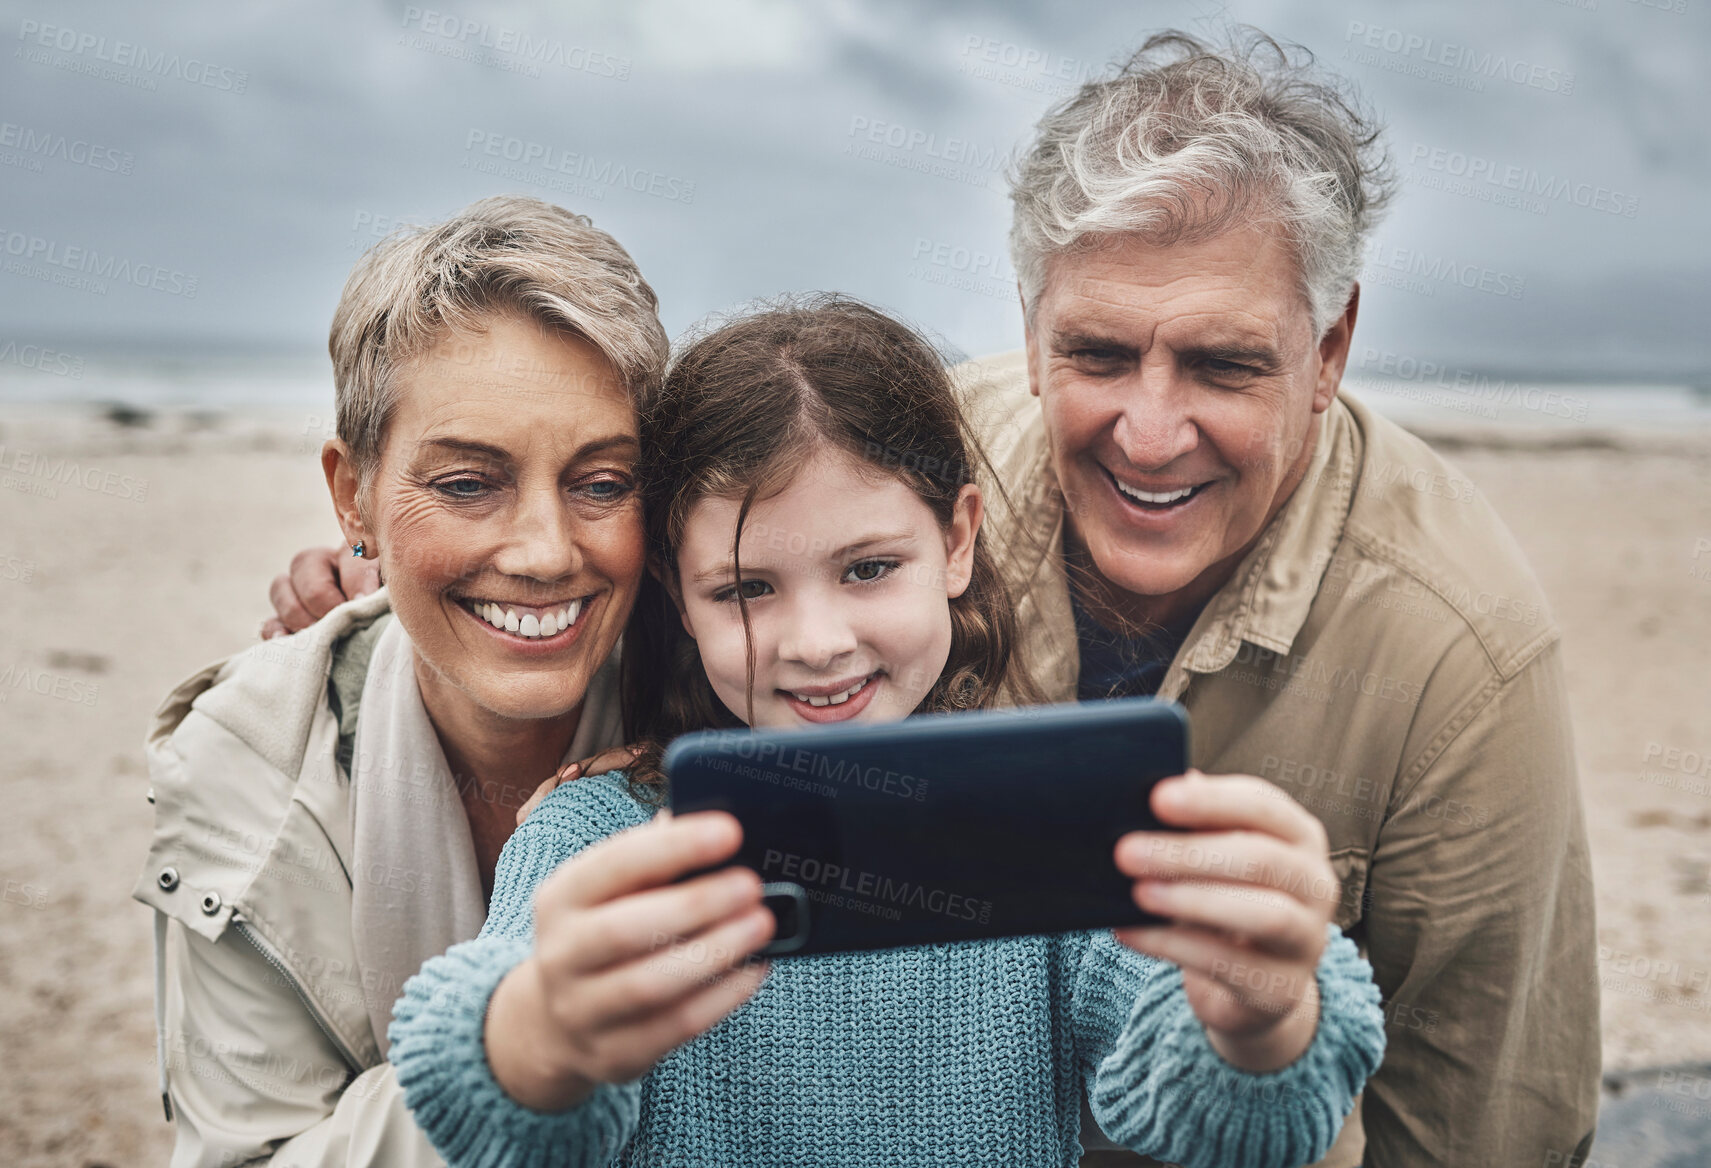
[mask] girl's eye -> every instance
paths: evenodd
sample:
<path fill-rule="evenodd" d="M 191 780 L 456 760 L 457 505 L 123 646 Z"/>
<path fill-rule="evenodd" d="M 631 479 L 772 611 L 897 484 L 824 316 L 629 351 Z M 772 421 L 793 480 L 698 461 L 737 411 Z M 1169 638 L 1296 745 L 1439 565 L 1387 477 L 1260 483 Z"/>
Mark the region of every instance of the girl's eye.
<path fill-rule="evenodd" d="M 850 582 L 872 582 L 883 578 L 899 567 L 899 560 L 871 559 L 856 562 L 846 569 L 845 579 Z"/>
<path fill-rule="evenodd" d="M 756 580 L 744 580 L 738 584 L 721 589 L 713 594 L 714 601 L 724 603 L 734 603 L 738 598 L 738 591 L 741 590 L 741 598 L 746 601 L 755 600 L 771 592 L 771 586 L 764 581 Z"/>

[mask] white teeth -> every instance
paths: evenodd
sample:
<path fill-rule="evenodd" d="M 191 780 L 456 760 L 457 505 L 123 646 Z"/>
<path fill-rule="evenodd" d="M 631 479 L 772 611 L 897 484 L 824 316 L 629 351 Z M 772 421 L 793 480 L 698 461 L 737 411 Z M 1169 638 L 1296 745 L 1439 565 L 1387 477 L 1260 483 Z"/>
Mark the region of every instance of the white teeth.
<path fill-rule="evenodd" d="M 572 626 L 579 614 L 583 602 L 576 600 L 557 611 L 538 615 L 531 613 L 519 614 L 516 610 L 491 602 L 476 602 L 468 605 L 474 614 L 494 627 L 528 638 L 550 637 Z"/>
<path fill-rule="evenodd" d="M 839 694 L 825 695 L 809 695 L 792 692 L 792 696 L 801 702 L 817 708 L 832 705 L 844 704 L 863 689 L 872 680 L 871 676 Z"/>
<path fill-rule="evenodd" d="M 1194 492 L 1195 487 L 1188 487 L 1176 491 L 1160 493 L 1143 491 L 1129 487 L 1119 482 L 1118 487 L 1123 494 L 1140 502 L 1157 505 L 1172 503 L 1186 497 Z"/>

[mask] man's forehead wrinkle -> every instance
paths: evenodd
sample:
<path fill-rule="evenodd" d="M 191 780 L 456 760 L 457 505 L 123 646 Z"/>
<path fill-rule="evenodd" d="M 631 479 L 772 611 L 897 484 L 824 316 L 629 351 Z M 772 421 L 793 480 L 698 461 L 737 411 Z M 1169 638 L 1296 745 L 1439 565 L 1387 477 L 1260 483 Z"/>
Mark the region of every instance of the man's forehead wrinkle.
<path fill-rule="evenodd" d="M 1113 341 L 1138 342 L 1148 348 L 1161 334 L 1167 343 L 1177 340 L 1197 345 L 1216 344 L 1259 344 L 1281 348 L 1283 330 L 1281 321 L 1275 315 L 1240 306 L 1177 308 L 1149 304 L 1137 305 L 1110 299 L 1089 298 L 1066 305 L 1054 321 L 1053 336 L 1108 335 Z M 1103 309 L 1117 309 L 1114 314 Z"/>

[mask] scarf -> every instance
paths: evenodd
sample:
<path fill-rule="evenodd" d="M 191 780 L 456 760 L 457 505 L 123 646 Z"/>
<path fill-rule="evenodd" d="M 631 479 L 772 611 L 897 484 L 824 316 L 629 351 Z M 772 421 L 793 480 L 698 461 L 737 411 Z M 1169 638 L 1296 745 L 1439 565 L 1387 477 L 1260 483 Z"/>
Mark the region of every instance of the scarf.
<path fill-rule="evenodd" d="M 388 1049 L 387 1031 L 403 984 L 426 960 L 478 935 L 487 913 L 470 827 L 459 792 L 419 692 L 413 646 L 400 621 L 393 619 L 376 642 L 365 677 L 351 765 L 353 895 L 352 924 L 360 984 L 373 1032 L 383 1057 Z M 615 651 L 591 679 L 577 730 L 560 766 L 622 743 Z M 520 776 L 530 786 L 547 776 Z"/>

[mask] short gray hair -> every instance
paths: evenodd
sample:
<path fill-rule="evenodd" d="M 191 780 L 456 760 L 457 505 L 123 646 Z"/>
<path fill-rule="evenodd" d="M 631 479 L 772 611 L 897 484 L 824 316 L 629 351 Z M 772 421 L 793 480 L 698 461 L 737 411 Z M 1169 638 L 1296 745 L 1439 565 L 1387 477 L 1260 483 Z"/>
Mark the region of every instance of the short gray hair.
<path fill-rule="evenodd" d="M 1139 235 L 1164 244 L 1209 238 L 1256 215 L 1283 225 L 1296 251 L 1300 284 L 1318 337 L 1344 308 L 1359 273 L 1367 240 L 1396 189 L 1379 122 L 1364 110 L 1347 81 L 1314 70 L 1312 55 L 1298 46 L 1287 47 L 1256 29 L 1240 29 L 1231 36 L 1231 49 L 1221 52 L 1195 36 L 1172 30 L 1152 36 L 1114 76 L 1091 81 L 1040 119 L 1034 143 L 1012 168 L 1012 255 L 1029 317 L 1044 287 L 1048 263 L 1054 256 L 1124 235 Z"/>
<path fill-rule="evenodd" d="M 546 326 L 584 338 L 608 359 L 639 408 L 652 394 L 661 378 L 670 345 L 657 314 L 657 298 L 629 255 L 610 235 L 593 227 L 589 219 L 538 199 L 518 195 L 482 198 L 450 218 L 431 226 L 402 228 L 374 246 L 358 261 L 347 281 L 332 323 L 328 345 L 335 373 L 337 433 L 350 449 L 359 478 L 365 482 L 380 455 L 387 424 L 396 404 L 396 370 L 455 331 L 480 331 L 485 319 L 506 311 L 523 313 Z"/>

